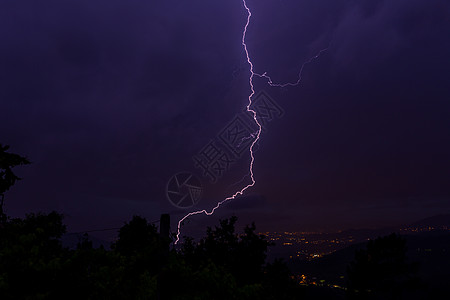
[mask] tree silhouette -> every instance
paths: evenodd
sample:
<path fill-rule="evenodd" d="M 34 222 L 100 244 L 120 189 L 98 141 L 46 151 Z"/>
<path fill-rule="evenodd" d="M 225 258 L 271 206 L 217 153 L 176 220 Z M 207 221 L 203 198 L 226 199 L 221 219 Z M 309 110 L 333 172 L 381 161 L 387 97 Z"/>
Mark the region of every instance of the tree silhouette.
<path fill-rule="evenodd" d="M 129 255 L 133 253 L 138 253 L 149 250 L 147 248 L 154 248 L 158 246 L 159 240 L 159 235 L 157 231 L 157 227 L 154 225 L 149 223 L 145 218 L 138 216 L 133 216 L 131 221 L 120 228 L 119 233 L 118 240 L 113 244 L 113 248 L 120 253 L 125 255 Z"/>
<path fill-rule="evenodd" d="M 9 146 L 0 144 L 0 221 L 2 225 L 6 221 L 6 217 L 3 210 L 4 200 L 4 196 L 5 192 L 9 190 L 20 178 L 13 173 L 12 169 L 16 166 L 29 164 L 30 162 L 26 158 L 16 154 L 6 152 L 9 148 Z"/>
<path fill-rule="evenodd" d="M 121 257 L 122 267 L 119 279 L 114 288 L 117 294 L 121 294 L 126 298 L 136 299 L 146 292 L 155 290 L 156 278 L 161 270 L 163 246 L 161 238 L 157 231 L 157 227 L 149 223 L 145 218 L 138 216 L 133 216 L 132 220 L 124 225 L 119 231 L 119 237 L 117 241 L 112 247 Z"/>

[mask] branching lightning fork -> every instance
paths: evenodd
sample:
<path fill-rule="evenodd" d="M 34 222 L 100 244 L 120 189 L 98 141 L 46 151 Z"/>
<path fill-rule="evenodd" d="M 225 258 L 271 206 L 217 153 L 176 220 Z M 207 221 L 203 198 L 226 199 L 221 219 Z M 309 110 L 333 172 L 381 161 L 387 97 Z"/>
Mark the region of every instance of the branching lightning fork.
<path fill-rule="evenodd" d="M 207 210 L 203 210 L 191 212 L 186 215 L 178 221 L 177 235 L 176 239 L 175 244 L 177 244 L 180 238 L 180 229 L 183 221 L 187 218 L 194 215 L 201 214 L 212 215 L 222 204 L 226 202 L 234 199 L 238 196 L 243 194 L 248 188 L 252 187 L 256 183 L 253 172 L 254 156 L 253 149 L 255 145 L 258 141 L 260 137 L 262 128 L 260 123 L 258 122 L 257 117 L 256 111 L 251 108 L 252 102 L 252 98 L 255 93 L 253 81 L 255 74 L 253 70 L 253 65 L 245 42 L 247 30 L 250 23 L 250 20 L 252 15 L 250 10 L 247 5 L 245 0 L 242 0 L 244 7 L 247 12 L 247 20 L 243 31 L 242 38 L 242 45 L 244 49 L 246 55 L 247 61 L 250 66 L 250 72 L 249 83 L 251 92 L 248 98 L 248 104 L 246 108 L 253 116 L 253 118 L 258 127 L 258 129 L 256 133 L 256 137 L 253 141 L 250 147 L 250 154 L 251 158 L 249 170 L 250 173 L 251 183 L 247 185 L 240 190 L 236 192 L 231 196 L 217 203 L 217 204 L 209 213 Z"/>
<path fill-rule="evenodd" d="M 310 58 L 310 59 L 303 63 L 298 74 L 298 76 L 297 81 L 293 82 L 283 83 L 274 83 L 271 78 L 271 77 L 267 75 L 267 71 L 262 74 L 254 73 L 253 75 L 263 78 L 267 79 L 267 82 L 270 86 L 275 87 L 282 87 L 295 86 L 299 85 L 302 79 L 302 74 L 305 66 L 310 63 L 317 59 L 321 56 L 323 52 L 327 51 L 329 47 L 328 47 L 321 50 L 314 56 Z"/>
<path fill-rule="evenodd" d="M 271 78 L 266 72 L 262 74 L 255 73 L 253 64 L 250 57 L 246 42 L 246 37 L 247 31 L 252 15 L 251 11 L 247 5 L 246 0 L 242 0 L 242 3 L 247 13 L 247 20 L 243 30 L 242 39 L 242 44 L 250 69 L 249 83 L 251 92 L 248 98 L 248 104 L 246 107 L 247 111 L 251 113 L 256 124 L 257 124 L 258 130 L 250 136 L 254 139 L 250 147 L 250 153 L 251 159 L 249 169 L 249 175 L 251 179 L 251 183 L 248 184 L 241 189 L 237 191 L 232 195 L 217 203 L 217 205 L 209 212 L 205 209 L 189 213 L 179 220 L 177 228 L 177 232 L 175 244 L 179 242 L 180 238 L 181 228 L 183 221 L 192 216 L 200 214 L 211 215 L 223 204 L 228 201 L 235 199 L 237 196 L 241 195 L 248 189 L 254 186 L 256 182 L 254 178 L 253 167 L 255 159 L 254 154 L 254 147 L 258 142 L 260 138 L 262 127 L 258 120 L 256 111 L 251 108 L 253 101 L 252 97 L 254 96 L 255 92 L 253 81 L 255 76 L 267 79 L 267 83 L 271 86 L 278 87 L 296 86 L 301 82 L 303 69 L 308 64 L 319 57 L 322 53 L 328 49 L 328 48 L 322 50 L 316 55 L 304 63 L 303 64 L 299 72 L 297 81 L 292 83 L 283 83 L 285 84 L 274 83 Z"/>

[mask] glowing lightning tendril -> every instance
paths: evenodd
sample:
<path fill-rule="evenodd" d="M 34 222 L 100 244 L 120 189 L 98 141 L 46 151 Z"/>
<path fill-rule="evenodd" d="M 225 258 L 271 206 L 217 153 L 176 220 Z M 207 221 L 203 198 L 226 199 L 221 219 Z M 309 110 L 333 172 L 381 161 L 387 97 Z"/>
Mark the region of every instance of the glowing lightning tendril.
<path fill-rule="evenodd" d="M 247 185 L 240 190 L 236 192 L 231 196 L 226 198 L 218 203 L 209 213 L 206 209 L 198 211 L 191 212 L 186 215 L 178 221 L 177 235 L 175 243 L 176 244 L 178 243 L 180 234 L 180 228 L 183 221 L 187 218 L 194 215 L 201 214 L 212 215 L 216 209 L 220 207 L 224 203 L 230 200 L 235 199 L 238 195 L 242 195 L 248 188 L 254 186 L 255 182 L 253 171 L 254 158 L 253 147 L 258 141 L 260 137 L 262 128 L 260 123 L 258 122 L 257 117 L 256 111 L 255 111 L 249 107 L 252 105 L 252 98 L 255 93 L 253 82 L 253 77 L 256 75 L 253 71 L 253 64 L 250 58 L 249 54 L 245 40 L 248 27 L 250 23 L 250 19 L 252 15 L 250 10 L 247 5 L 245 0 L 242 0 L 244 7 L 247 12 L 247 20 L 243 31 L 242 38 L 242 45 L 244 49 L 246 55 L 247 61 L 250 66 L 250 72 L 249 83 L 251 90 L 251 92 L 248 98 L 248 104 L 246 108 L 248 112 L 251 112 L 254 120 L 258 127 L 255 138 L 250 147 L 250 152 L 251 160 L 249 169 L 251 181 L 251 183 Z"/>
<path fill-rule="evenodd" d="M 253 78 L 256 76 L 267 79 L 267 83 L 271 86 L 278 87 L 295 86 L 299 84 L 301 80 L 301 76 L 305 65 L 318 58 L 322 53 L 328 49 L 328 48 L 322 50 L 316 55 L 302 65 L 298 75 L 298 80 L 293 83 L 287 83 L 283 84 L 273 83 L 272 79 L 268 76 L 266 72 L 262 74 L 255 73 L 253 70 L 253 64 L 250 57 L 245 40 L 252 13 L 247 5 L 246 0 L 242 0 L 243 5 L 247 13 L 247 20 L 243 30 L 242 39 L 242 44 L 250 69 L 249 85 L 250 85 L 251 92 L 248 98 L 248 104 L 246 107 L 247 111 L 253 115 L 253 118 L 258 127 L 257 131 L 250 136 L 254 139 L 250 147 L 250 153 L 251 159 L 249 169 L 249 174 L 252 182 L 236 192 L 232 195 L 217 203 L 217 205 L 209 212 L 205 209 L 189 213 L 179 220 L 177 228 L 177 232 L 175 244 L 179 243 L 180 237 L 180 231 L 183 221 L 193 215 L 202 214 L 211 215 L 224 203 L 234 199 L 238 196 L 243 194 L 248 189 L 254 186 L 256 182 L 254 178 L 253 167 L 255 159 L 254 156 L 254 147 L 259 141 L 262 129 L 261 125 L 258 121 L 256 111 L 251 108 L 252 102 L 252 98 L 255 93 L 253 82 Z"/>
<path fill-rule="evenodd" d="M 299 85 L 302 79 L 302 76 L 303 70 L 305 66 L 321 56 L 323 52 L 327 51 L 328 47 L 321 50 L 314 56 L 310 58 L 310 59 L 303 63 L 298 74 L 298 77 L 296 82 L 290 83 L 273 83 L 271 77 L 267 75 L 267 71 L 262 74 L 254 73 L 256 76 L 267 79 L 267 82 L 270 86 L 275 87 L 280 87 L 295 86 Z"/>

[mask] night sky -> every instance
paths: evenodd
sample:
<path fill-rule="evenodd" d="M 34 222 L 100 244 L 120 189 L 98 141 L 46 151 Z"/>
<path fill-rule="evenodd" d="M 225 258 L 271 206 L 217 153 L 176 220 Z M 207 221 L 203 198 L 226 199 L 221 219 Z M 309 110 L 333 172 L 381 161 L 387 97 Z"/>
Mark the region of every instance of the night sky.
<path fill-rule="evenodd" d="M 70 231 L 122 226 L 134 213 L 156 221 L 161 213 L 171 213 L 172 225 L 188 211 L 173 207 L 166 198 L 166 185 L 171 176 L 181 171 L 193 172 L 202 182 L 205 194 L 194 209 L 209 208 L 247 182 L 248 178 L 235 185 L 248 171 L 249 157 L 247 152 L 213 185 L 194 164 L 193 157 L 212 140 L 245 108 L 250 91 L 248 80 L 250 73 L 241 42 L 246 12 L 240 0 L 206 1 L 96 0 L 49 0 L 45 1 L 3 0 L 0 4 L 0 143 L 11 145 L 11 151 L 29 157 L 32 165 L 14 169 L 23 179 L 6 194 L 5 211 L 12 216 L 21 216 L 29 212 L 56 210 L 64 214 Z M 244 223 L 254 221 L 261 230 L 330 230 L 398 225 L 436 214 L 450 212 L 450 2 L 446 0 L 247 0 L 252 16 L 246 40 L 256 73 L 269 73 L 276 82 L 295 81 L 301 65 L 324 48 L 328 48 L 320 57 L 305 66 L 300 86 L 284 88 L 269 87 L 263 79 L 255 78 L 256 91 L 264 91 L 284 110 L 284 115 L 273 120 L 264 131 L 256 151 L 255 176 L 257 183 L 245 196 L 223 207 L 216 216 L 222 218 L 236 214 Z M 195 216 L 186 225 L 186 231 L 215 223 L 216 217 Z"/>

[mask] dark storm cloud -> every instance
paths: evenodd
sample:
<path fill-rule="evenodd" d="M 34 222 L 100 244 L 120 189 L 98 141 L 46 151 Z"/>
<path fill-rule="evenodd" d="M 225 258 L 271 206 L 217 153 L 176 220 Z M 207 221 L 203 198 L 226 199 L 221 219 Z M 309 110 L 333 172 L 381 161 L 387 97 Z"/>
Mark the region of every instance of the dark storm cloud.
<path fill-rule="evenodd" d="M 97 217 L 109 222 L 121 222 L 133 213 L 155 215 L 172 209 L 164 198 L 164 186 L 169 177 L 180 170 L 192 168 L 191 156 L 209 141 L 246 104 L 248 69 L 240 42 L 246 15 L 240 1 L 44 1 L 7 1 L 0 3 L 0 60 L 1 142 L 11 144 L 13 151 L 27 155 L 35 164 L 19 171 L 25 180 L 11 192 L 7 208 L 14 214 L 43 209 L 60 209 L 72 216 L 73 223 L 95 224 Z M 295 1 L 249 1 L 253 16 L 249 29 L 248 44 L 257 72 L 269 72 L 277 81 L 294 80 L 301 64 L 328 45 L 330 49 L 318 60 L 305 67 L 303 86 L 282 91 L 268 87 L 257 79 L 257 86 L 268 91 L 287 111 L 286 116 L 264 135 L 257 157 L 257 194 L 264 194 L 267 200 L 260 210 L 262 215 L 273 214 L 272 220 L 286 218 L 286 224 L 302 216 L 303 224 L 314 223 L 311 216 L 319 202 L 326 216 L 339 208 L 343 219 L 352 215 L 351 210 L 340 207 L 358 206 L 367 213 L 374 202 L 393 203 L 401 208 L 409 197 L 448 199 L 449 161 L 449 66 L 449 1 Z M 236 205 L 258 205 L 257 200 Z M 445 200 L 436 203 L 445 208 Z"/>
<path fill-rule="evenodd" d="M 448 86 L 450 61 L 447 57 L 450 49 L 448 20 L 450 15 L 450 4 L 445 1 L 373 1 L 370 5 L 363 2 L 348 3 L 337 17 L 334 27 L 328 29 L 332 34 L 332 43 L 326 55 L 305 69 L 303 85 L 296 95 L 291 88 L 287 94 L 276 95 L 286 99 L 285 133 L 264 143 L 263 165 L 259 174 L 275 188 L 269 198 L 290 204 L 294 212 L 302 210 L 315 211 L 314 205 L 320 205 L 324 215 L 336 216 L 325 219 L 336 224 L 361 222 L 365 215 L 383 225 L 390 210 L 370 210 L 373 205 L 390 205 L 398 208 L 397 224 L 422 210 L 423 215 L 436 213 L 436 208 L 426 210 L 427 202 L 437 197 L 448 200 L 439 202 L 441 211 L 450 209 L 450 191 L 447 183 L 450 178 L 450 160 L 447 154 L 450 150 L 449 134 L 450 92 Z M 403 209 L 405 199 L 421 197 L 420 205 L 413 210 Z M 315 220 L 316 213 L 311 213 L 309 219 L 319 225 L 324 221 Z M 350 207 L 355 209 L 342 213 L 337 213 Z M 270 185 L 262 183 L 261 189 L 266 189 Z"/>

